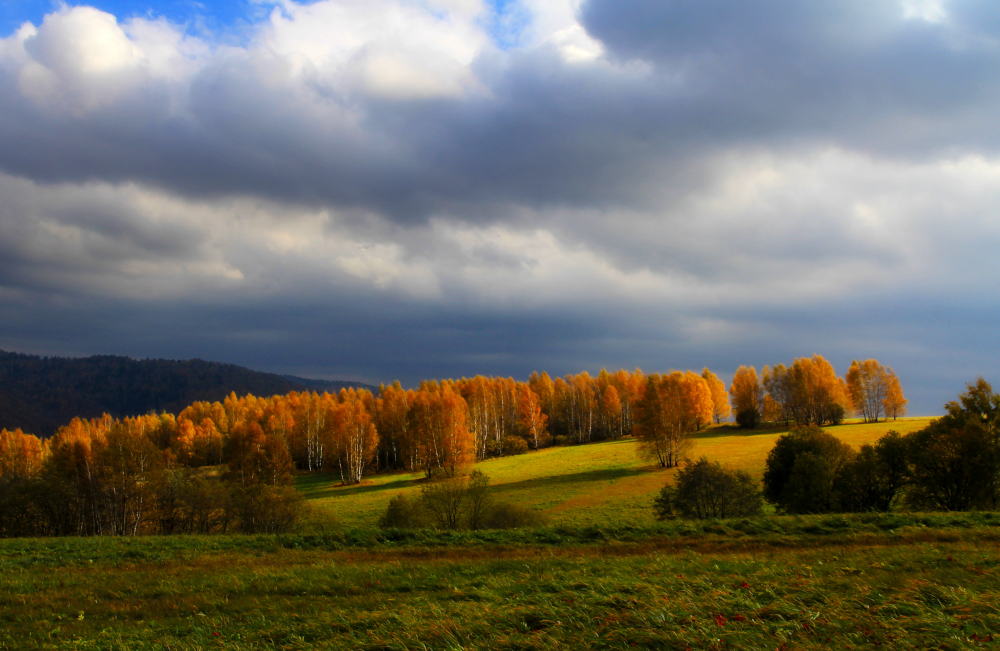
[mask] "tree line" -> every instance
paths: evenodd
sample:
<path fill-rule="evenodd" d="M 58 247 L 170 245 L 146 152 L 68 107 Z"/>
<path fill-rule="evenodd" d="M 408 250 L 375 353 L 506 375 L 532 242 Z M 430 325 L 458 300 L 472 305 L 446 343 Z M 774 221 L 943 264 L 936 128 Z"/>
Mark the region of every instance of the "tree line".
<path fill-rule="evenodd" d="M 765 499 L 783 513 L 802 514 L 841 512 L 888 512 L 900 506 L 917 511 L 965 511 L 981 509 L 996 510 L 1000 505 L 1000 395 L 981 377 L 960 394 L 958 400 L 946 404 L 946 415 L 920 430 L 903 436 L 892 430 L 872 444 L 865 444 L 858 451 L 814 424 L 798 426 L 779 438 L 768 455 L 761 483 L 742 471 L 734 471 L 703 458 L 680 469 L 674 485 L 663 488 L 654 504 L 658 517 L 721 518 L 760 514 Z"/>
<path fill-rule="evenodd" d="M 191 403 L 177 414 L 163 413 L 123 418 L 74 418 L 46 441 L 18 430 L 0 432 L 0 535 L 119 535 L 149 533 L 279 530 L 294 521 L 302 507 L 290 485 L 294 471 L 335 473 L 344 484 L 358 484 L 366 473 L 388 470 L 420 471 L 429 477 L 454 478 L 476 461 L 556 445 L 635 436 L 642 451 L 664 468 L 680 464 L 692 434 L 706 425 L 730 418 L 732 399 L 739 422 L 747 393 L 755 397 L 760 420 L 777 412 L 764 406 L 784 399 L 773 387 L 789 387 L 791 418 L 798 418 L 799 384 L 805 385 L 807 409 L 833 402 L 845 412 L 855 409 L 851 382 L 837 379 L 828 363 L 819 356 L 764 370 L 764 394 L 752 368 L 740 367 L 730 389 L 710 370 L 645 375 L 641 370 L 576 374 L 553 380 L 547 373 L 533 373 L 526 383 L 494 376 L 423 382 L 415 389 L 405 389 L 398 383 L 380 386 L 377 395 L 365 389 L 343 388 L 339 393 L 291 392 L 266 398 L 232 393 L 222 401 Z M 825 420 L 804 409 L 804 422 Z M 823 365 L 817 382 L 807 371 Z M 890 370 L 879 377 L 895 378 Z"/>
<path fill-rule="evenodd" d="M 815 424 L 819 426 L 838 423 L 855 412 L 867 422 L 877 422 L 882 416 L 896 418 L 905 415 L 907 401 L 903 394 L 899 379 L 893 370 L 872 359 L 861 362 L 854 360 L 845 377 L 838 377 L 832 365 L 819 354 L 809 358 L 797 358 L 788 368 L 783 364 L 764 367 L 759 377 L 754 367 L 741 366 L 735 373 L 730 389 L 733 410 L 737 423 L 744 427 L 753 428 L 764 422 L 803 425 Z"/>

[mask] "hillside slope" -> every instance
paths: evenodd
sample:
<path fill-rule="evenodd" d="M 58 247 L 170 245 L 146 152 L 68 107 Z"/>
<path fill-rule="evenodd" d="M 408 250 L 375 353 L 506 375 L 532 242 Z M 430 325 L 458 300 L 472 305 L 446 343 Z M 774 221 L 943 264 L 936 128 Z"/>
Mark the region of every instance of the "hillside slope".
<path fill-rule="evenodd" d="M 0 351 L 0 428 L 17 428 L 41 436 L 49 436 L 74 417 L 97 417 L 104 413 L 119 417 L 162 411 L 177 413 L 192 402 L 221 400 L 231 392 L 267 396 L 295 391 L 337 391 L 344 386 L 372 387 L 358 383 L 309 379 L 258 372 L 239 366 L 199 360 L 138 360 L 116 356 L 95 356 L 84 358 L 43 357 Z"/>
<path fill-rule="evenodd" d="M 572 526 L 649 525 L 653 523 L 652 499 L 659 489 L 673 477 L 675 470 L 662 470 L 638 455 L 634 438 L 576 446 L 552 447 L 522 455 L 488 460 L 476 464 L 475 468 L 489 475 L 497 499 L 533 508 L 546 515 L 551 524 Z M 302 475 L 297 478 L 297 486 L 316 509 L 331 515 L 343 525 L 351 527 L 374 527 L 393 495 L 402 494 L 417 497 L 424 483 L 422 473 L 393 473 L 369 476 L 358 486 L 341 486 L 337 475 Z M 786 429 L 743 431 L 730 425 L 703 430 L 695 438 L 687 456 L 693 460 L 703 456 L 731 467 L 743 469 L 758 477 L 762 475 L 766 459 L 776 440 Z M 824 429 L 856 448 L 876 440 L 891 429 L 903 434 L 925 427 L 931 420 L 926 418 L 909 418 L 894 421 L 865 424 L 856 421 Z"/>

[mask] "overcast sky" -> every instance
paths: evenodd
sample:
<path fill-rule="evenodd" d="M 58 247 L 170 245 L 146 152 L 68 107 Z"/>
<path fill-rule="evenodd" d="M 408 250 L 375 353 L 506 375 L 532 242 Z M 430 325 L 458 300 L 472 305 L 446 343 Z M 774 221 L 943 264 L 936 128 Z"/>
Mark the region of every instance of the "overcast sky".
<path fill-rule="evenodd" d="M 415 383 L 422 378 L 498 374 L 524 378 L 536 368 L 554 375 L 638 366 L 647 371 L 709 367 L 728 379 L 739 364 L 762 366 L 820 352 L 843 374 L 853 358 L 877 358 L 899 373 L 913 414 L 935 414 L 978 374 L 999 384 L 1000 219 L 1000 4 L 994 0 L 523 0 L 328 0 L 314 3 L 115 0 L 90 6 L 2 0 L 0 12 L 0 348 L 30 353 L 209 359 L 304 376 Z"/>

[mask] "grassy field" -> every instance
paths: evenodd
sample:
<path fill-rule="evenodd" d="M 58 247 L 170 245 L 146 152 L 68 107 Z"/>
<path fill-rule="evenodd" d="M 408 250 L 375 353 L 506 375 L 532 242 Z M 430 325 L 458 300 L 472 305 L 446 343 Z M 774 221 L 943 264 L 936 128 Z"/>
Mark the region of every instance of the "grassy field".
<path fill-rule="evenodd" d="M 727 523 L 673 523 L 652 531 L 612 531 L 596 537 L 591 529 L 451 534 L 430 531 L 418 542 L 374 537 L 352 540 L 345 534 L 326 538 L 303 536 L 51 539 L 0 541 L 0 649 L 182 650 L 187 649 L 547 650 L 552 649 L 990 649 L 1000 629 L 1000 519 L 987 513 L 948 516 L 848 516 L 778 517 Z"/>
<path fill-rule="evenodd" d="M 450 651 L 469 650 L 642 649 L 711 650 L 734 649 L 990 649 L 1000 637 L 1000 514 L 873 514 L 763 517 L 724 521 L 652 521 L 648 500 L 670 475 L 637 458 L 632 440 L 548 450 L 480 464 L 493 479 L 501 498 L 545 510 L 551 523 L 544 528 L 503 531 L 380 531 L 372 525 L 391 495 L 420 490 L 418 475 L 378 475 L 359 487 L 339 488 L 331 477 L 302 477 L 299 484 L 320 513 L 334 513 L 343 525 L 318 535 L 28 539 L 0 540 L 0 650 L 29 649 L 174 650 L 336 649 Z M 779 431 L 746 434 L 719 427 L 700 434 L 691 452 L 759 473 Z M 903 433 L 923 427 L 927 420 L 909 420 L 887 425 L 848 424 L 831 430 L 854 446 L 876 439 L 891 427 Z"/>
<path fill-rule="evenodd" d="M 497 498 L 537 509 L 554 525 L 581 526 L 641 526 L 653 523 L 651 505 L 654 494 L 668 481 L 674 471 L 660 469 L 637 455 L 634 439 L 545 449 L 523 455 L 480 462 L 476 467 L 490 476 Z M 297 485 L 317 511 L 333 516 L 344 527 L 373 527 L 391 498 L 400 493 L 414 495 L 419 493 L 423 476 L 419 473 L 396 473 L 369 477 L 359 486 L 345 487 L 339 485 L 339 477 L 324 475 L 300 476 Z M 702 456 L 761 475 L 768 452 L 785 429 L 744 432 L 730 425 L 705 430 L 695 440 L 689 455 L 693 459 Z M 875 440 L 892 429 L 904 434 L 925 427 L 930 419 L 904 419 L 894 422 L 871 424 L 851 423 L 826 429 L 855 447 Z"/>

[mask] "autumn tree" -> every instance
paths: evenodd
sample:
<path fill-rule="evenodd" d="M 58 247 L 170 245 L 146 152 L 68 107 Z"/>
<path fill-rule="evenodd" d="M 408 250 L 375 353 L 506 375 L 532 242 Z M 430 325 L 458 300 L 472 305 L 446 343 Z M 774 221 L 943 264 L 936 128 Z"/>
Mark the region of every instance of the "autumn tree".
<path fill-rule="evenodd" d="M 576 443 L 591 442 L 597 412 L 596 395 L 593 380 L 589 374 L 585 371 L 574 376 L 568 376 L 567 381 L 571 388 L 571 401 L 572 425 Z"/>
<path fill-rule="evenodd" d="M 780 363 L 773 367 L 764 366 L 761 376 L 761 382 L 765 391 L 764 419 L 773 422 L 782 421 L 787 425 L 794 417 L 794 397 L 792 376 L 789 369 Z"/>
<path fill-rule="evenodd" d="M 46 447 L 38 437 L 22 432 L 19 428 L 12 431 L 4 429 L 0 433 L 0 482 L 7 481 L 31 479 L 37 476 L 41 472 L 43 462 L 48 453 Z"/>
<path fill-rule="evenodd" d="M 841 421 L 846 414 L 854 409 L 846 382 L 837 376 L 831 364 L 820 355 L 816 354 L 811 358 L 797 358 L 790 370 L 790 381 L 792 389 L 792 409 L 796 422 L 802 425 L 815 424 L 821 426 L 825 424 L 835 424 Z"/>
<path fill-rule="evenodd" d="M 424 382 L 416 395 L 410 409 L 411 422 L 421 460 L 428 478 L 439 471 L 449 477 L 455 477 L 460 469 L 471 463 L 475 457 L 473 434 L 467 428 L 468 407 L 463 398 L 456 392 L 452 383 Z"/>
<path fill-rule="evenodd" d="M 519 389 L 519 421 L 527 439 L 531 444 L 532 448 L 536 450 L 546 443 L 549 437 L 546 427 L 547 418 L 542 411 L 540 401 L 537 396 L 528 385 L 521 385 Z"/>
<path fill-rule="evenodd" d="M 887 419 L 890 415 L 894 420 L 906 414 L 906 405 L 908 401 L 904 396 L 900 385 L 899 378 L 890 370 L 890 374 L 887 380 L 887 391 L 883 403 L 883 409 Z"/>
<path fill-rule="evenodd" d="M 604 391 L 601 400 L 601 410 L 603 425 L 608 436 L 613 439 L 617 439 L 624 436 L 624 426 L 621 402 L 617 388 L 613 385 L 609 385 Z"/>
<path fill-rule="evenodd" d="M 752 429 L 760 423 L 762 417 L 763 403 L 763 393 L 755 367 L 740 366 L 734 375 L 729 391 L 732 402 L 732 409 L 735 410 L 737 423 L 742 427 Z"/>
<path fill-rule="evenodd" d="M 341 389 L 339 403 L 334 408 L 331 416 L 333 436 L 333 448 L 343 485 L 360 484 L 365 466 L 374 459 L 378 443 L 378 435 L 371 414 L 374 399 L 367 390 Z"/>
<path fill-rule="evenodd" d="M 542 414 L 546 416 L 547 421 L 551 422 L 554 416 L 555 404 L 555 389 L 553 381 L 548 374 L 544 372 L 540 374 L 536 371 L 530 375 L 527 383 L 529 388 L 534 392 L 537 397 Z"/>
<path fill-rule="evenodd" d="M 720 379 L 706 367 L 702 372 L 702 376 L 708 384 L 710 389 L 713 403 L 713 419 L 717 424 L 730 417 L 731 411 L 729 396 L 724 382 Z"/>
<path fill-rule="evenodd" d="M 392 386 L 380 385 L 379 395 L 374 404 L 374 419 L 380 440 L 380 453 L 383 466 L 389 468 L 414 470 L 420 467 L 416 444 L 410 428 L 409 409 L 414 397 L 413 391 L 403 389 L 397 380 Z"/>
<path fill-rule="evenodd" d="M 291 484 L 293 466 L 291 457 L 286 448 L 276 437 L 266 435 L 260 425 L 253 421 L 237 423 L 231 431 L 226 446 L 226 453 L 229 460 L 226 476 L 228 480 L 245 488 L 257 485 L 282 486 Z"/>
<path fill-rule="evenodd" d="M 127 419 L 123 422 L 115 422 L 104 435 L 93 442 L 92 454 L 97 472 L 96 489 L 100 496 L 98 508 L 109 533 L 113 535 L 136 535 L 152 512 L 155 504 L 155 488 L 163 469 L 162 457 L 150 439 L 145 435 L 139 419 Z"/>
<path fill-rule="evenodd" d="M 640 453 L 655 460 L 662 467 L 675 467 L 680 462 L 689 436 L 702 425 L 712 421 L 713 404 L 710 389 L 705 379 L 689 370 L 685 373 L 675 372 L 662 376 L 655 374 L 649 376 L 642 396 L 636 405 L 635 435 L 640 444 Z"/>
<path fill-rule="evenodd" d="M 870 359 L 860 362 L 854 359 L 846 377 L 846 381 L 853 406 L 861 415 L 865 422 L 877 422 L 882 414 L 885 407 L 885 400 L 888 394 L 891 370 L 881 365 L 877 360 Z"/>
<path fill-rule="evenodd" d="M 41 515 L 37 510 L 33 499 L 36 493 L 36 485 L 48 452 L 47 446 L 39 439 L 18 429 L 12 432 L 5 429 L 0 432 L 0 536 L 14 536 L 37 535 L 46 532 L 40 521 Z"/>
<path fill-rule="evenodd" d="M 314 473 L 323 470 L 324 461 L 329 457 L 326 448 L 330 441 L 331 435 L 327 419 L 337 399 L 328 393 L 305 392 L 299 395 L 293 415 L 294 422 L 293 435 L 293 447 L 300 462 L 300 468 Z"/>

